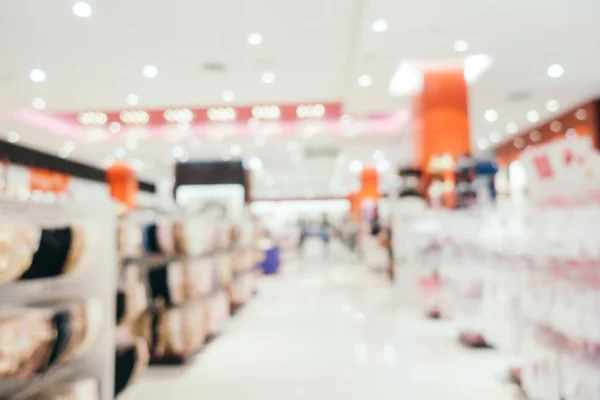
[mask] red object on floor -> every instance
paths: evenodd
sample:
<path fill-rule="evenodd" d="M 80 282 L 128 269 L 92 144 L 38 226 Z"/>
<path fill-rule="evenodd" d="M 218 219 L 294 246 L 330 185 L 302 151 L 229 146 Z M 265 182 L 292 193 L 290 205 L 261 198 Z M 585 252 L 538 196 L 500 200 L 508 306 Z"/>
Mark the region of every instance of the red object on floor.
<path fill-rule="evenodd" d="M 487 347 L 488 345 L 485 339 L 481 334 L 473 332 L 461 332 L 459 337 L 461 342 L 468 346 L 473 347 Z"/>
<path fill-rule="evenodd" d="M 516 383 L 520 385 L 521 383 L 521 376 L 522 372 L 521 368 L 517 367 L 514 367 L 509 370 L 511 380 Z"/>
<path fill-rule="evenodd" d="M 431 319 L 437 319 L 441 318 L 441 312 L 439 308 L 437 307 L 432 307 L 427 313 L 427 317 Z"/>

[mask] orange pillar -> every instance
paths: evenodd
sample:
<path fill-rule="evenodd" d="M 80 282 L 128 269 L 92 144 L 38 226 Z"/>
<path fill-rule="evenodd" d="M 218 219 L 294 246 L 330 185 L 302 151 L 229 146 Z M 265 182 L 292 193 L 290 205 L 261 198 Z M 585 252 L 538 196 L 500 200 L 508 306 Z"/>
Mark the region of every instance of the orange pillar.
<path fill-rule="evenodd" d="M 431 177 L 427 175 L 427 166 L 432 156 L 443 154 L 450 154 L 454 160 L 461 155 L 470 153 L 470 135 L 468 93 L 468 87 L 464 77 L 464 68 L 450 67 L 431 69 L 423 71 L 423 91 L 413 99 L 413 119 L 414 151 L 416 166 L 425 172 L 425 189 L 431 181 Z M 450 173 L 442 178 L 453 179 Z"/>

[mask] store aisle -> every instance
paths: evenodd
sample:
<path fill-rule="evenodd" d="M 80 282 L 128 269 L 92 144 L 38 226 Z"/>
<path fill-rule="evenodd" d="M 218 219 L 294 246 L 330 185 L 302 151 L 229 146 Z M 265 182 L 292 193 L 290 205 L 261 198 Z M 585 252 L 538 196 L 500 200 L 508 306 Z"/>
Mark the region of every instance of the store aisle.
<path fill-rule="evenodd" d="M 457 344 L 455 331 L 449 322 L 424 320 L 418 312 L 394 305 L 393 292 L 387 283 L 365 272 L 364 268 L 346 261 L 342 263 L 326 262 L 311 258 L 310 262 L 289 266 L 283 275 L 261 281 L 259 295 L 236 316 L 226 331 L 185 367 L 154 367 L 134 386 L 121 396 L 121 400 L 177 399 L 245 400 L 330 399 L 382 400 L 404 398 L 423 400 L 463 400 L 477 398 L 492 400 L 516 399 L 516 389 L 502 381 L 508 364 L 494 351 L 468 351 Z"/>

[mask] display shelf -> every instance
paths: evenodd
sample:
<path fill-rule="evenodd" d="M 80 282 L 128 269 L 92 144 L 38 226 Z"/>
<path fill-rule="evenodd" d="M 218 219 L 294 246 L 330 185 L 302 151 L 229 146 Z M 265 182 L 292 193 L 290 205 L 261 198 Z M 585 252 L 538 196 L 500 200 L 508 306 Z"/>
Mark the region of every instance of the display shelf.
<path fill-rule="evenodd" d="M 111 202 L 81 203 L 68 201 L 45 204 L 30 202 L 14 202 L 0 198 L 0 223 L 4 228 L 27 225 L 47 229 L 69 227 L 73 236 L 77 227 L 78 241 L 70 235 L 66 251 L 77 251 L 75 271 L 65 273 L 66 265 L 62 267 L 60 276 L 49 278 L 14 281 L 0 285 L 0 304 L 3 310 L 17 309 L 26 312 L 33 310 L 42 310 L 55 318 L 60 311 L 65 317 L 65 329 L 73 329 L 73 318 L 82 318 L 87 331 L 81 337 L 69 336 L 68 346 L 77 346 L 67 355 L 66 346 L 47 370 L 41 369 L 29 379 L 0 379 L 0 398 L 26 399 L 51 389 L 67 380 L 94 378 L 99 384 L 99 400 L 110 400 L 113 396 L 115 335 L 114 328 L 117 272 L 116 241 L 114 235 L 116 223 Z M 81 314 L 74 314 L 71 304 L 80 310 Z M 40 240 L 37 252 L 43 247 Z M 57 248 L 53 248 L 54 254 L 58 254 Z"/>

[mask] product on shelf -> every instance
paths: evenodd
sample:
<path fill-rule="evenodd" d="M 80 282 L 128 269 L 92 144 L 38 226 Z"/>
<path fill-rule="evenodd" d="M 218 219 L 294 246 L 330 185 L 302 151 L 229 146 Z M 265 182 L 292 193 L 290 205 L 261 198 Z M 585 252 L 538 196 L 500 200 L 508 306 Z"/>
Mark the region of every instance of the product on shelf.
<path fill-rule="evenodd" d="M 138 338 L 126 344 L 121 344 L 117 346 L 115 362 L 115 397 L 119 394 L 128 386 L 135 382 L 146 369 L 149 361 L 148 343 L 143 339 Z"/>
<path fill-rule="evenodd" d="M 77 381 L 81 378 L 93 378 L 96 382 L 95 399 L 106 400 L 112 398 L 114 337 L 114 297 L 117 267 L 115 239 L 115 220 L 112 214 L 112 205 L 108 203 L 83 203 L 62 201 L 52 204 L 43 204 L 32 202 L 17 202 L 1 199 L 0 204 L 0 252 L 3 256 L 2 287 L 0 291 L 0 302 L 3 306 L 0 315 L 0 398 L 73 398 L 66 381 Z"/>

